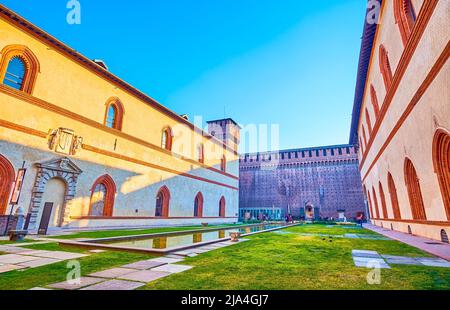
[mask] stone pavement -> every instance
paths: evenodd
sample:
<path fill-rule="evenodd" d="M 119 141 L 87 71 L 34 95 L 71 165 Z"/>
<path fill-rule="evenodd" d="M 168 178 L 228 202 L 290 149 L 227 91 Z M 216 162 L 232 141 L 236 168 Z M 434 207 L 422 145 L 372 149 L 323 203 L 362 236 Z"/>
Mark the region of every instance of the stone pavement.
<path fill-rule="evenodd" d="M 359 250 L 353 250 L 352 253 L 353 259 L 355 266 L 359 267 L 374 268 L 382 268 L 391 269 L 390 265 L 407 265 L 422 266 L 437 267 L 450 268 L 450 262 L 440 258 L 409 257 L 388 255 L 380 255 L 377 251 Z"/>
<path fill-rule="evenodd" d="M 410 235 L 405 233 L 389 230 L 370 224 L 364 224 L 364 228 L 371 230 L 387 237 L 407 244 L 420 249 L 424 251 L 446 260 L 450 262 L 450 244 L 443 243 L 438 241 L 417 236 Z"/>
<path fill-rule="evenodd" d="M 45 287 L 36 287 L 31 290 L 44 290 L 48 289 L 69 290 L 134 290 L 158 279 L 166 277 L 170 275 L 183 272 L 192 269 L 192 266 L 178 264 L 188 257 L 199 252 L 203 253 L 236 244 L 236 243 L 228 241 L 203 246 L 170 254 L 166 256 L 136 262 L 90 274 L 85 277 L 81 277 L 79 281 L 74 283 L 64 282 L 52 284 Z M 245 238 L 239 241 L 247 241 Z"/>
<path fill-rule="evenodd" d="M 77 259 L 89 255 L 58 251 L 31 250 L 17 246 L 5 245 L 0 247 L 0 252 L 8 253 L 0 256 L 0 274 L 3 273 L 16 270 L 20 270 L 28 268 L 35 268 L 48 265 L 67 260 Z"/>

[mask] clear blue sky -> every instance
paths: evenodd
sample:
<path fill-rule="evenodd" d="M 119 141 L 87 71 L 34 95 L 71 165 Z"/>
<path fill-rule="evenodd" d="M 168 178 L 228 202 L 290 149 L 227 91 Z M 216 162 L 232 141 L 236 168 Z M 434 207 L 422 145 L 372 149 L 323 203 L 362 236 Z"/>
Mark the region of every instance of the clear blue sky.
<path fill-rule="evenodd" d="M 0 0 L 5 5 L 91 59 L 98 58 L 106 62 L 112 72 L 179 114 L 200 115 L 206 120 L 231 117 L 241 124 L 280 124 L 280 149 L 347 143 L 349 132 L 359 52 L 366 0 L 145 0 L 79 0 L 82 6 L 81 25 L 69 25 L 66 21 L 66 0 Z"/>

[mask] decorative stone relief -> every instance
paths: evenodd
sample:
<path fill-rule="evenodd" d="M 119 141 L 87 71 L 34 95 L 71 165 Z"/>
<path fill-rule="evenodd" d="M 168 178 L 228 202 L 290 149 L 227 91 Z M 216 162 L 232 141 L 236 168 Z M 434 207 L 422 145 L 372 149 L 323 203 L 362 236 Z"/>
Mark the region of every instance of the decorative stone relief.
<path fill-rule="evenodd" d="M 77 150 L 81 145 L 83 141 L 83 137 L 76 136 L 73 130 L 65 128 L 59 128 L 49 131 L 48 142 L 49 149 L 58 153 L 69 155 L 75 155 Z"/>

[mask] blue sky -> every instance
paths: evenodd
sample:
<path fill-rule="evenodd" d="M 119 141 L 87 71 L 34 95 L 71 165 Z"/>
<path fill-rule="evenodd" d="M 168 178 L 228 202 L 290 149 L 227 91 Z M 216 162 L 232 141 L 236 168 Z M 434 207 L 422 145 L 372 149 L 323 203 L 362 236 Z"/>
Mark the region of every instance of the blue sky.
<path fill-rule="evenodd" d="M 163 0 L 137 0 L 121 1 L 99 0 L 81 0 L 81 25 L 70 25 L 66 23 L 67 0 L 0 0 L 5 5 L 91 59 L 98 58 L 106 62 L 112 72 L 179 114 L 200 115 L 205 120 L 231 117 L 243 125 L 278 124 L 280 132 L 279 146 L 281 149 L 348 143 L 349 132 L 360 44 L 366 1 L 362 0 Z M 270 144 L 242 150 L 247 151 L 265 150 Z"/>

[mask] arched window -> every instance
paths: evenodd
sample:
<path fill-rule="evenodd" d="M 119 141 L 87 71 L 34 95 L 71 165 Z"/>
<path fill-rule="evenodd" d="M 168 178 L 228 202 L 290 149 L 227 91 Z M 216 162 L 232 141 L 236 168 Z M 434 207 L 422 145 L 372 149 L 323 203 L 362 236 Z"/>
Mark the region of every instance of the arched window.
<path fill-rule="evenodd" d="M 18 90 L 22 90 L 24 80 L 26 71 L 26 66 L 24 60 L 19 57 L 13 57 L 9 62 L 5 75 L 3 82 L 3 84 L 9 86 Z"/>
<path fill-rule="evenodd" d="M 113 129 L 122 130 L 122 125 L 123 119 L 124 109 L 122 104 L 118 98 L 111 98 L 107 101 L 106 106 L 106 110 L 104 124 L 106 126 Z"/>
<path fill-rule="evenodd" d="M 362 130 L 363 136 L 364 146 L 367 146 L 367 140 L 368 142 L 366 132 L 364 126 L 362 126 Z"/>
<path fill-rule="evenodd" d="M 394 13 L 395 21 L 399 28 L 403 44 L 406 45 L 416 21 L 416 14 L 411 0 L 394 0 Z"/>
<path fill-rule="evenodd" d="M 219 217 L 225 217 L 226 215 L 226 204 L 225 197 L 221 197 L 219 204 Z"/>
<path fill-rule="evenodd" d="M 380 45 L 379 52 L 379 61 L 380 69 L 383 79 L 385 85 L 386 91 L 389 91 L 392 81 L 392 72 L 390 62 L 388 57 L 388 53 L 383 45 Z"/>
<path fill-rule="evenodd" d="M 434 169 L 437 175 L 444 203 L 444 206 L 448 220 L 450 220 L 450 134 L 442 130 L 438 130 L 435 135 L 433 141 L 433 155 Z"/>
<path fill-rule="evenodd" d="M 162 148 L 167 150 L 170 151 L 172 150 L 172 131 L 170 127 L 166 127 L 162 132 L 162 136 L 161 145 Z"/>
<path fill-rule="evenodd" d="M 370 92 L 371 100 L 374 110 L 376 118 L 378 118 L 379 114 L 379 105 L 377 95 L 375 89 L 373 85 L 371 85 L 370 88 Z"/>
<path fill-rule="evenodd" d="M 204 146 L 201 142 L 201 144 L 198 144 L 196 150 L 196 158 L 200 163 L 204 163 Z"/>
<path fill-rule="evenodd" d="M 374 210 L 372 201 L 371 196 L 369 191 L 367 191 L 367 194 L 369 206 L 369 210 L 371 214 L 371 218 L 375 218 L 376 216 L 375 210 Z"/>
<path fill-rule="evenodd" d="M 203 195 L 199 192 L 196 196 L 194 202 L 194 217 L 203 217 Z"/>
<path fill-rule="evenodd" d="M 165 218 L 169 217 L 169 209 L 170 197 L 170 193 L 167 187 L 163 186 L 159 191 L 156 197 L 155 217 L 160 217 Z"/>
<path fill-rule="evenodd" d="M 405 161 L 404 167 L 405 181 L 407 189 L 412 212 L 413 219 L 418 220 L 426 220 L 426 215 L 420 185 L 420 181 L 417 175 L 416 170 L 412 162 L 407 158 Z"/>
<path fill-rule="evenodd" d="M 375 188 L 372 188 L 373 197 L 374 203 L 374 205 L 376 216 L 379 220 L 380 216 L 380 215 L 378 202 L 375 190 Z"/>
<path fill-rule="evenodd" d="M 20 45 L 8 45 L 1 51 L 0 68 L 0 80 L 3 84 L 15 89 L 31 94 L 34 88 L 35 82 L 40 69 L 39 63 L 35 55 L 27 47 Z"/>
<path fill-rule="evenodd" d="M 372 130 L 372 126 L 369 113 L 367 107 L 365 110 L 365 114 L 368 127 L 369 133 L 369 137 L 371 134 Z"/>
<path fill-rule="evenodd" d="M 116 186 L 112 178 L 108 175 L 104 175 L 96 180 L 94 184 L 91 189 L 91 194 L 90 207 L 89 216 L 112 217 L 113 215 L 114 204 L 116 192 Z"/>
<path fill-rule="evenodd" d="M 382 214 L 384 219 L 388 219 L 388 215 L 386 203 L 384 191 L 382 185 L 380 181 L 379 184 L 379 192 L 382 209 Z"/>
<path fill-rule="evenodd" d="M 221 159 L 221 166 L 220 164 L 221 170 L 222 172 L 226 172 L 226 166 L 227 164 L 226 157 L 224 154 Z"/>
<path fill-rule="evenodd" d="M 7 209 L 9 202 L 10 196 L 15 178 L 15 171 L 13 165 L 9 162 L 10 161 L 1 155 L 0 156 L 0 215 L 4 215 Z"/>
<path fill-rule="evenodd" d="M 389 172 L 388 174 L 388 185 L 391 202 L 394 218 L 395 219 L 401 219 L 400 207 L 399 206 L 397 192 L 396 187 L 392 176 Z"/>

